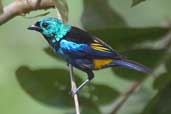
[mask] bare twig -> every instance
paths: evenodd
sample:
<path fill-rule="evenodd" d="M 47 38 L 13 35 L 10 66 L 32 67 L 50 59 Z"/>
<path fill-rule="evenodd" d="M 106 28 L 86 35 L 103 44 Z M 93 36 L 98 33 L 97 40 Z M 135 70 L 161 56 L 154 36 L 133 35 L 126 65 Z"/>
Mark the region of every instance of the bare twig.
<path fill-rule="evenodd" d="M 76 84 L 73 72 L 73 68 L 71 64 L 69 64 L 70 77 L 71 81 L 71 88 L 72 92 L 74 90 L 76 90 L 77 86 L 76 88 Z M 75 108 L 76 114 L 80 114 L 80 110 L 79 103 L 78 95 L 77 94 L 74 94 L 73 98 L 74 96 Z"/>
<path fill-rule="evenodd" d="M 3 14 L 0 15 L 0 25 L 8 21 L 16 16 L 23 14 L 21 13 L 25 14 L 30 12 L 31 11 L 37 10 L 44 9 L 54 8 L 55 6 L 54 2 L 52 1 L 54 0 L 40 0 L 42 1 L 38 0 L 17 0 L 19 1 L 15 1 L 7 6 L 3 9 Z M 39 5 L 36 4 L 40 3 L 39 4 Z"/>
<path fill-rule="evenodd" d="M 46 12 L 38 15 L 32 16 L 27 17 L 29 16 L 23 16 L 24 18 L 29 19 L 40 17 L 42 17 L 47 15 L 51 12 Z"/>
<path fill-rule="evenodd" d="M 133 82 L 133 83 L 129 89 L 124 95 L 122 99 L 117 103 L 119 104 L 116 104 L 116 105 L 113 109 L 111 113 L 112 114 L 116 114 L 118 111 L 128 99 L 134 92 L 135 91 L 138 86 L 139 88 L 139 84 L 140 85 L 142 81 L 137 81 Z"/>

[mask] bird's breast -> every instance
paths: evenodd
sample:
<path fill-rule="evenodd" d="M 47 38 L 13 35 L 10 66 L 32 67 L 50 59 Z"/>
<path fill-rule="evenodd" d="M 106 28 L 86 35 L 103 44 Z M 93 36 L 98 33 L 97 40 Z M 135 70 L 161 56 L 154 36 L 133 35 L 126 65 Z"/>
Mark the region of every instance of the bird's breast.
<path fill-rule="evenodd" d="M 63 52 L 62 48 L 58 47 L 60 48 L 56 49 L 56 52 L 59 56 L 68 61 L 69 60 L 69 56 Z"/>

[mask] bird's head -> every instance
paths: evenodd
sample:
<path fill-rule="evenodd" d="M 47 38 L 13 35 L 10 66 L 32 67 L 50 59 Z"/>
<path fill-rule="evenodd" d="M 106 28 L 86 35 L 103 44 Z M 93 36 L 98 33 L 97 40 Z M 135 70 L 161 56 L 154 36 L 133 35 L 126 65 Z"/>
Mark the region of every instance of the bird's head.
<path fill-rule="evenodd" d="M 34 30 L 40 32 L 47 40 L 52 42 L 53 43 L 58 41 L 66 35 L 69 30 L 70 32 L 71 27 L 70 25 L 66 25 L 59 19 L 52 17 L 47 17 L 49 18 L 45 18 L 41 19 L 38 21 L 33 25 L 27 28 L 30 30 Z"/>

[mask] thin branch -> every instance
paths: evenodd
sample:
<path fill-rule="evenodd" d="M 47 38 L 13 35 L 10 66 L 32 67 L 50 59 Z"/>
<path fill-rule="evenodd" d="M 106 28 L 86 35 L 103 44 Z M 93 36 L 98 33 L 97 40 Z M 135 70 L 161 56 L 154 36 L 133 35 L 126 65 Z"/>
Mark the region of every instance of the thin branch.
<path fill-rule="evenodd" d="M 72 92 L 74 89 L 75 91 L 77 87 L 76 84 L 73 72 L 73 68 L 71 64 L 69 64 L 70 77 L 71 81 L 71 88 Z M 80 114 L 80 110 L 79 103 L 78 95 L 77 94 L 74 94 L 73 98 L 74 96 L 75 108 L 76 114 Z"/>
<path fill-rule="evenodd" d="M 137 88 L 138 86 L 139 88 L 139 84 L 140 85 L 142 81 L 137 81 L 133 82 L 133 83 L 129 89 L 124 95 L 122 99 L 117 103 L 119 104 L 116 104 L 116 105 L 113 109 L 111 113 L 112 114 L 116 114 L 119 110 L 124 104 L 128 99 L 134 92 Z"/>
<path fill-rule="evenodd" d="M 38 0 L 19 0 L 15 1 L 7 6 L 3 9 L 3 13 L 0 16 L 0 25 L 1 25 L 6 22 L 15 17 L 19 15 L 28 13 L 32 11 L 44 9 L 54 8 L 55 6 L 54 2 L 52 1 L 54 0 L 40 0 L 42 1 Z M 36 4 L 40 3 L 39 4 L 39 5 Z"/>

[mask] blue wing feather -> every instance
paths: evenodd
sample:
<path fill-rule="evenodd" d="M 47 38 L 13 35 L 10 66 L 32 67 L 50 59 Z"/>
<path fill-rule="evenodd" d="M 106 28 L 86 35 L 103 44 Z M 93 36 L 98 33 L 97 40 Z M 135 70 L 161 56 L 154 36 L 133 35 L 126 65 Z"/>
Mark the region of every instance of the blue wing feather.
<path fill-rule="evenodd" d="M 94 59 L 98 59 L 113 58 L 115 55 L 116 57 L 115 53 L 110 52 L 106 52 L 93 49 L 92 47 L 87 44 L 80 44 L 70 41 L 63 39 L 62 41 L 61 39 L 60 45 L 60 49 L 58 50 L 56 50 L 58 54 L 64 57 L 66 56 L 72 58 L 82 58 L 86 59 L 84 58 Z"/>
<path fill-rule="evenodd" d="M 85 44 L 82 49 L 86 49 L 82 51 L 87 53 L 86 54 L 88 53 L 88 56 L 91 56 L 91 59 L 93 55 L 95 59 L 96 58 L 108 58 L 119 59 L 123 58 L 123 57 L 107 44 L 95 36 L 92 35 L 87 32 L 80 29 L 76 27 L 71 26 L 73 27 L 71 29 L 63 39 L 68 40 L 66 41 L 77 43 L 75 44 L 79 46 L 79 43 L 82 47 L 82 44 Z M 95 46 L 97 44 L 99 44 L 99 46 Z M 70 44 L 72 45 L 71 42 Z M 103 51 L 105 50 L 106 52 Z M 74 43 L 73 45 L 75 45 Z M 93 45 L 94 43 L 95 45 Z"/>

